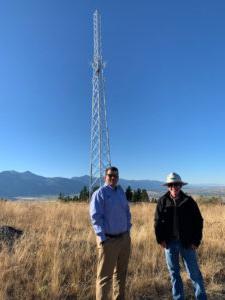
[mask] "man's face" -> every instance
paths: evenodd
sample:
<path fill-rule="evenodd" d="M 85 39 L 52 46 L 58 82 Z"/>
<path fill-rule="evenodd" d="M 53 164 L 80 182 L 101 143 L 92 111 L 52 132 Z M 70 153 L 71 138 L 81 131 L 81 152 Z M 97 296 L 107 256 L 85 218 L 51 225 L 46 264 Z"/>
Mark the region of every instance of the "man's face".
<path fill-rule="evenodd" d="M 119 176 L 118 177 L 118 172 L 112 171 L 113 170 L 108 170 L 106 175 L 105 177 L 105 181 L 107 185 L 109 185 L 114 188 L 117 184 Z"/>
<path fill-rule="evenodd" d="M 177 198 L 180 192 L 182 185 L 183 184 L 177 183 L 171 183 L 169 184 L 168 185 L 168 189 L 170 193 L 170 194 L 173 198 Z"/>

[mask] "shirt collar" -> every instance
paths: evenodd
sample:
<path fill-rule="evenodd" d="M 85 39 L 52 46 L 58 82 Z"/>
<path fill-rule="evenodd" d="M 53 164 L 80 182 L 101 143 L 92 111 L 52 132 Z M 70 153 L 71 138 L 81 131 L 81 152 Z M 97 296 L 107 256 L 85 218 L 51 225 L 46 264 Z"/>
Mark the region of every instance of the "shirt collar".
<path fill-rule="evenodd" d="M 104 186 L 105 186 L 111 189 L 112 190 L 117 190 L 117 186 L 116 185 L 114 189 L 112 186 L 111 186 L 105 183 Z"/>
<path fill-rule="evenodd" d="M 169 196 L 172 201 L 177 203 L 177 204 L 181 202 L 183 198 L 183 194 L 181 190 L 178 196 L 179 197 L 173 198 L 170 193 L 169 191 Z"/>

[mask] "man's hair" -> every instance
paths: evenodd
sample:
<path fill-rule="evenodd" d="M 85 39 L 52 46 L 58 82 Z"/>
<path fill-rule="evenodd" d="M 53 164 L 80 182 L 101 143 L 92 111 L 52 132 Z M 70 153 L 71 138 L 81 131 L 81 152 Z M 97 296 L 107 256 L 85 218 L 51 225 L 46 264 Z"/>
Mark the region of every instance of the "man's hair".
<path fill-rule="evenodd" d="M 107 167 L 105 171 L 105 175 L 107 175 L 107 173 L 110 169 L 110 171 L 119 173 L 118 168 L 113 166 L 109 166 L 111 167 Z"/>

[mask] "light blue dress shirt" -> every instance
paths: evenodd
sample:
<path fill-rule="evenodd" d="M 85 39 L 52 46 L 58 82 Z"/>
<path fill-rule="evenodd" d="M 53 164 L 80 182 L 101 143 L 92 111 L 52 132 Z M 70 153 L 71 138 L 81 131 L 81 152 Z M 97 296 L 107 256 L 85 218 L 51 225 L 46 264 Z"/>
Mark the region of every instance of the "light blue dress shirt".
<path fill-rule="evenodd" d="M 100 239 L 102 241 L 106 240 L 106 234 L 119 234 L 130 230 L 131 226 L 131 216 L 129 207 L 127 199 L 125 194 L 123 190 L 120 186 L 113 188 L 109 185 L 105 185 L 93 193 L 90 204 L 90 214 L 91 220 L 94 230 L 96 234 Z"/>

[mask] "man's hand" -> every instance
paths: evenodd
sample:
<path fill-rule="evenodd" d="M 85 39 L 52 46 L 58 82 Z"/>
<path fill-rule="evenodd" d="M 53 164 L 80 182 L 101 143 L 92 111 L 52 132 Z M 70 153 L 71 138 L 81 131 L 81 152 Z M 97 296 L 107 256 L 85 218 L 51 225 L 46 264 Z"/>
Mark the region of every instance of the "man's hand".
<path fill-rule="evenodd" d="M 165 241 L 162 241 L 160 244 L 162 248 L 166 248 L 167 246 Z"/>

